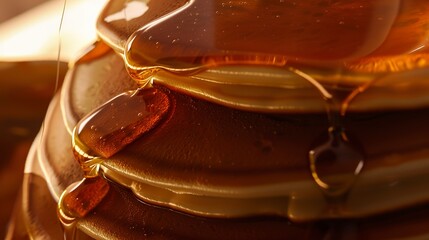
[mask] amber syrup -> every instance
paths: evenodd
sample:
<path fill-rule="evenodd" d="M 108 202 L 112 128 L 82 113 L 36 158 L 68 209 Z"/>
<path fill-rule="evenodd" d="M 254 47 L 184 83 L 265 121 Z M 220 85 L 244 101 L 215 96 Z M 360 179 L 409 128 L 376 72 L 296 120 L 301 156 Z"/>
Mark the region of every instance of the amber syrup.
<path fill-rule="evenodd" d="M 328 215 L 337 215 L 341 213 L 343 205 L 347 199 L 347 195 L 364 167 L 364 155 L 355 146 L 351 144 L 347 136 L 345 127 L 343 122 L 347 112 L 347 108 L 356 96 L 371 85 L 366 83 L 365 88 L 359 87 L 351 91 L 341 92 L 338 86 L 334 89 L 330 90 L 321 84 L 312 76 L 294 68 L 288 68 L 292 71 L 313 85 L 318 90 L 321 97 L 324 100 L 326 109 L 326 115 L 328 122 L 327 136 L 325 142 L 320 143 L 308 152 L 309 162 L 309 168 L 314 181 L 321 190 L 327 201 L 327 209 Z"/>
<path fill-rule="evenodd" d="M 285 1 L 273 2 L 241 1 L 215 2 L 201 1 L 193 1 L 175 10 L 160 21 L 143 27 L 132 35 L 126 47 L 125 60 L 132 77 L 145 79 L 158 71 L 167 71 L 179 75 L 192 75 L 199 71 L 221 65 L 266 65 L 284 68 L 294 73 L 317 89 L 326 106 L 326 115 L 329 122 L 326 133 L 326 140 L 308 151 L 309 168 L 314 181 L 322 191 L 328 202 L 328 211 L 336 213 L 338 207 L 344 203 L 350 190 L 364 168 L 365 156 L 349 139 L 344 123 L 349 106 L 381 77 L 399 71 L 405 71 L 425 67 L 427 64 L 425 19 L 422 14 L 429 12 L 427 5 L 422 1 L 393 2 L 375 1 L 336 1 L 316 0 L 296 2 Z M 365 74 L 369 76 L 366 82 L 350 86 L 348 94 L 336 94 L 342 84 L 347 85 L 347 81 L 338 80 L 323 82 L 324 78 L 335 78 L 339 75 L 352 79 L 360 77 Z M 419 36 L 411 40 L 403 34 L 413 30 Z M 321 69 L 322 74 L 313 74 L 304 69 Z M 417 9 L 417 4 L 423 8 Z"/>
<path fill-rule="evenodd" d="M 115 154 L 138 138 L 147 133 L 158 125 L 165 117 L 170 107 L 170 102 L 168 96 L 163 92 L 155 88 L 141 88 L 136 90 L 123 93 L 113 98 L 85 117 L 77 124 L 73 132 L 72 146 L 75 158 L 79 163 L 86 178 L 81 182 L 69 187 L 63 194 L 59 203 L 59 214 L 61 221 L 67 230 L 68 238 L 74 239 L 75 231 L 75 220 L 86 215 L 100 203 L 108 191 L 109 185 L 105 179 L 100 176 L 100 166 L 104 159 L 108 158 Z"/>
<path fill-rule="evenodd" d="M 102 161 L 116 153 L 157 126 L 165 116 L 171 104 L 167 95 L 151 86 L 151 76 L 160 71 L 166 71 L 178 75 L 191 75 L 218 65 L 261 65 L 285 68 L 311 84 L 317 89 L 326 104 L 326 115 L 329 121 L 324 142 L 318 144 L 308 152 L 309 166 L 312 178 L 324 195 L 328 203 L 327 210 L 336 214 L 347 199 L 347 195 L 361 173 L 365 162 L 364 154 L 349 141 L 343 119 L 347 117 L 348 106 L 354 101 L 357 95 L 362 94 L 383 74 L 425 67 L 428 61 L 425 47 L 409 50 L 423 41 L 421 36 L 426 36 L 424 26 L 419 26 L 425 20 L 409 21 L 415 14 L 406 3 L 379 1 L 331 1 L 323 0 L 297 1 L 293 4 L 289 1 L 228 1 L 230 2 L 193 0 L 134 32 L 130 37 L 122 53 L 131 77 L 147 87 L 119 95 L 91 113 L 79 122 L 74 131 L 73 144 L 74 153 L 87 177 L 83 182 L 65 192 L 60 203 L 60 216 L 66 224 L 89 213 L 102 199 L 108 190 L 99 172 Z M 336 75 L 339 70 L 351 78 L 359 78 L 361 73 L 370 74 L 372 80 L 360 86 L 355 86 L 346 96 L 339 96 L 327 87 L 337 88 L 336 84 L 328 86 L 321 79 Z M 90 191 L 95 187 L 101 194 L 80 209 L 76 196 L 85 195 L 91 196 Z M 327 74 L 316 76 L 299 69 L 303 66 L 307 69 L 316 68 Z M 410 4 L 423 5 L 422 11 L 429 12 L 423 0 L 415 0 Z M 407 29 L 415 30 L 417 37 L 410 40 Z"/>
<path fill-rule="evenodd" d="M 311 175 L 318 186 L 322 191 L 327 202 L 327 207 L 326 211 L 330 216 L 340 215 L 347 200 L 348 193 L 359 176 L 363 168 L 365 160 L 364 154 L 354 145 L 350 142 L 343 124 L 338 119 L 342 118 L 337 111 L 332 112 L 328 112 L 329 126 L 327 130 L 327 141 L 320 144 L 309 151 L 309 160 Z"/>

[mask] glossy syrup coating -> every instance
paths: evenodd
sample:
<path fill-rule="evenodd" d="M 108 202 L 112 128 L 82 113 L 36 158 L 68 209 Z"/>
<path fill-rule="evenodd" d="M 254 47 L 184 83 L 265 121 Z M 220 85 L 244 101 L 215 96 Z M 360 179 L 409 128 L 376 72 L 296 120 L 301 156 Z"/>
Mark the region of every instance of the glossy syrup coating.
<path fill-rule="evenodd" d="M 84 157 L 80 161 L 83 165 L 88 155 L 80 156 L 81 152 L 90 149 L 96 156 L 104 158 L 109 158 L 126 146 L 155 127 L 164 117 L 167 114 L 170 107 L 170 103 L 167 95 L 155 89 L 138 89 L 117 96 L 95 110 L 75 127 L 73 140 L 75 153 L 76 158 Z"/>
<path fill-rule="evenodd" d="M 386 238 L 407 239 L 412 232 L 416 236 L 424 236 L 427 229 L 427 218 L 428 208 L 423 206 L 396 213 L 357 220 L 324 221 L 312 223 L 292 223 L 282 218 L 259 217 L 247 219 L 215 219 L 195 217 L 155 206 L 148 205 L 138 201 L 131 192 L 114 184 L 102 203 L 85 218 L 80 220 L 81 226 L 80 230 L 76 235 L 77 239 L 88 239 L 104 237 L 109 238 L 120 238 L 127 237 L 131 239 L 153 238 L 170 239 L 232 239 L 243 238 L 250 239 L 254 238 L 287 239 L 348 239 L 352 238 L 373 240 Z M 27 225 L 32 231 L 30 236 L 37 237 L 44 237 L 48 236 L 58 238 L 62 236 L 61 229 L 52 211 L 46 212 L 46 206 L 54 206 L 55 202 L 48 197 L 50 194 L 45 181 L 40 176 L 28 175 L 25 181 L 31 191 L 25 201 L 31 204 L 23 214 L 25 217 L 33 216 L 31 225 Z M 100 235 L 92 235 L 92 238 L 80 231 L 87 228 Z M 25 236 L 26 230 L 16 229 L 15 238 Z M 34 235 L 42 233 L 41 230 L 50 235 Z M 40 201 L 41 196 L 49 202 Z M 44 215 L 43 219 L 33 218 Z"/>
<path fill-rule="evenodd" d="M 402 109 L 417 106 L 428 105 L 425 95 L 428 85 L 424 78 L 428 61 L 426 42 L 428 3 L 422 0 L 404 1 L 337 1 L 317 0 L 302 2 L 278 1 L 199 1 L 140 2 L 138 5 L 119 1 L 111 1 L 100 16 L 97 25 L 100 38 L 124 58 L 130 75 L 139 85 L 153 81 L 190 95 L 230 107 L 261 112 L 325 112 L 321 98 L 331 98 L 338 102 L 335 107 L 344 112 L 353 111 L 377 111 L 385 109 Z M 337 91 L 350 92 L 340 97 Z M 401 84 L 407 78 L 408 85 Z"/>
<path fill-rule="evenodd" d="M 151 66 L 159 66 L 171 69 L 181 69 L 200 68 L 209 65 L 247 63 L 254 64 L 283 65 L 288 61 L 317 66 L 330 65 L 335 68 L 343 68 L 341 62 L 346 62 L 348 67 L 359 71 L 381 72 L 408 69 L 412 66 L 426 66 L 427 58 L 426 42 L 427 22 L 425 17 L 428 12 L 427 2 L 421 0 L 405 1 L 396 0 L 392 1 L 381 0 L 373 1 L 338 1 L 316 0 L 302 2 L 280 1 L 222 1 L 196 0 L 166 5 L 163 1 L 158 3 L 148 2 L 143 10 L 132 19 L 116 19 L 112 21 L 111 15 L 122 11 L 126 14 L 134 13 L 121 6 L 120 0 L 110 4 L 99 18 L 99 30 L 102 37 L 115 46 L 121 54 L 126 54 L 127 63 L 134 69 Z M 158 19 L 153 22 L 154 14 Z M 394 56 L 404 55 L 400 59 Z"/>
<path fill-rule="evenodd" d="M 217 190 L 217 194 L 233 189 L 237 190 L 235 197 L 250 196 L 240 191 L 259 184 L 264 184 L 284 182 L 287 187 L 305 180 L 314 188 L 295 188 L 303 193 L 312 194 L 318 190 L 311 177 L 307 152 L 328 140 L 325 132 L 329 124 L 325 114 L 264 114 L 236 110 L 191 97 L 155 84 L 150 89 L 155 89 L 167 95 L 174 106 L 163 121 L 157 126 L 112 156 L 102 161 L 100 171 L 115 182 L 110 184 L 120 184 L 131 188 L 135 193 L 128 192 L 137 203 L 141 199 L 157 206 L 171 208 L 198 216 L 203 215 L 200 211 L 213 211 L 204 203 L 208 200 L 200 197 L 201 193 Z M 274 206 L 294 210 L 286 213 L 296 217 L 300 215 L 299 221 L 336 216 L 350 217 L 354 218 L 369 214 L 378 214 L 399 209 L 403 206 L 418 201 L 423 203 L 427 198 L 421 190 L 424 177 L 425 168 L 418 167 L 412 172 L 404 171 L 400 175 L 396 171 L 425 163 L 427 140 L 427 120 L 429 115 L 427 109 L 377 113 L 356 113 L 347 115 L 342 125 L 346 130 L 349 143 L 365 154 L 365 168 L 358 181 L 366 181 L 366 187 L 355 185 L 344 203 L 338 202 L 339 212 L 316 212 L 325 209 L 333 209 L 319 204 L 324 202 L 323 198 L 313 198 L 314 203 L 309 205 L 306 198 L 295 196 L 296 201 L 291 201 L 284 190 L 282 198 Z M 72 77 L 65 84 L 76 87 L 85 81 L 87 76 L 97 72 L 102 73 L 103 63 L 108 59 L 114 70 L 126 71 L 119 63 L 123 60 L 111 51 L 94 58 L 79 62 L 72 71 Z M 96 219 L 106 223 L 94 224 L 95 218 L 84 217 L 76 220 L 78 226 L 85 226 L 99 229 L 103 234 L 110 219 Z M 237 214 L 232 210 L 227 194 L 218 199 L 223 207 L 225 218 L 231 218 L 231 214 Z M 243 202 L 239 206 L 244 210 L 245 216 L 262 215 L 249 205 L 251 198 L 239 199 Z M 74 103 L 64 103 L 67 112 L 74 112 L 80 117 L 90 112 L 83 111 Z M 181 194 L 165 196 L 163 192 L 150 185 L 140 184 L 146 181 Z M 83 101 L 89 106 L 101 100 L 88 97 L 84 94 L 73 101 Z M 102 85 L 106 92 L 120 92 L 128 89 L 116 89 L 115 84 Z M 98 77 L 92 78 L 92 84 L 106 83 L 101 73 Z M 82 118 L 82 122 L 89 120 L 99 115 L 95 114 Z M 126 83 L 131 80 L 127 78 L 120 78 L 115 81 Z M 317 211 L 311 212 L 310 206 L 322 206 Z M 264 200 L 265 204 L 274 202 L 272 196 Z M 161 230 L 151 234 L 166 234 L 162 225 Z M 108 103 L 103 109 L 107 113 L 111 110 Z M 396 135 L 400 135 L 410 141 L 404 142 Z M 269 189 L 260 188 L 265 193 L 272 194 Z M 210 222 L 214 216 L 201 218 Z M 387 205 L 385 199 L 387 195 L 391 201 Z M 218 231 L 228 231 L 224 228 L 219 226 Z M 114 234 L 118 233 L 112 228 L 107 228 Z M 322 163 L 323 167 L 330 167 L 328 163 Z M 371 174 L 377 174 L 378 178 L 371 178 Z M 90 123 L 85 129 L 91 132 Z M 102 114 L 101 120 L 110 114 Z M 333 229 L 341 226 L 333 223 Z M 192 193 L 190 199 L 185 193 Z M 51 143 L 51 148 L 55 149 L 55 144 Z M 234 215 L 233 219 L 243 219 Z M 278 209 L 272 213 L 279 214 Z M 57 123 L 69 122 L 61 120 Z M 391 158 L 392 154 L 399 157 Z M 416 232 L 408 232 L 412 235 Z"/>
<path fill-rule="evenodd" d="M 68 237 L 74 239 L 76 227 L 94 237 L 141 236 L 167 238 L 287 238 L 369 238 L 397 236 L 422 236 L 427 233 L 422 227 L 426 221 L 418 211 L 425 212 L 429 197 L 423 187 L 427 175 L 428 113 L 424 98 L 407 97 L 409 91 L 401 92 L 408 102 L 405 108 L 392 110 L 384 104 L 376 111 L 348 112 L 348 105 L 361 104 L 381 79 L 393 79 L 397 76 L 415 76 L 419 80 L 426 74 L 425 17 L 427 3 L 420 1 L 314 1 L 299 3 L 284 1 L 195 1 L 184 2 L 151 1 L 138 3 L 114 1 L 110 3 L 100 18 L 98 28 L 103 41 L 76 63 L 69 76 L 67 86 L 84 85 L 83 91 L 63 90 L 61 100 L 61 114 L 51 114 L 52 119 L 61 126 L 64 139 L 70 137 L 70 126 L 76 126 L 74 137 L 74 152 L 87 179 L 75 188 L 66 190 L 59 205 L 60 217 Z M 250 104 L 249 85 L 277 90 L 272 72 L 282 72 L 274 77 L 292 76 L 312 85 L 318 97 L 326 106 L 326 112 L 295 112 L 281 111 L 269 104 L 264 107 L 272 111 L 263 111 Z M 188 82 L 193 80 L 213 83 L 214 90 L 238 95 L 238 100 L 246 109 L 228 107 L 234 103 L 221 96 L 210 95 L 211 88 L 197 82 L 192 88 L 181 87 L 179 81 Z M 130 91 L 121 85 L 128 80 L 124 68 L 114 65 L 123 61 L 130 75 L 144 89 Z M 93 98 L 84 97 L 82 93 L 94 91 L 94 86 L 114 96 L 110 100 L 101 94 Z M 40 162 L 54 171 L 63 168 L 57 159 L 44 159 Z M 409 41 L 401 34 L 411 29 L 420 36 Z M 385 97 L 376 88 L 372 104 Z M 45 145 L 47 152 L 56 147 L 51 141 L 41 141 Z M 232 73 L 230 78 L 218 78 L 221 71 Z M 48 179 L 47 184 L 56 192 L 56 182 Z M 379 231 L 393 225 L 398 228 L 391 232 Z M 365 84 L 343 89 L 349 82 Z M 98 102 L 104 104 L 99 108 L 91 108 Z M 118 56 L 108 49 L 104 43 L 113 48 Z M 264 69 L 255 74 L 252 69 Z M 246 88 L 241 91 L 231 85 Z M 405 144 L 400 137 L 410 139 Z M 226 65 L 237 67 L 225 70 Z M 292 92 L 299 88 L 292 84 Z M 125 92 L 116 96 L 112 92 Z"/>

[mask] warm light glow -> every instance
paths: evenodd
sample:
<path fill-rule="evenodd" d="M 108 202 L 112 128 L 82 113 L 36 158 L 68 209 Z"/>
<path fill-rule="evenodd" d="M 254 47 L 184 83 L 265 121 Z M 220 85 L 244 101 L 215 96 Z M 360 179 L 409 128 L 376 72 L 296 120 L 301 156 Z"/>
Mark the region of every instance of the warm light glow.
<path fill-rule="evenodd" d="M 148 5 L 144 2 L 136 1 L 133 1 L 125 3 L 125 8 L 122 10 L 118 12 L 108 16 L 104 19 L 104 21 L 109 22 L 111 22 L 119 20 L 124 20 L 129 21 L 133 19 L 137 18 L 141 16 L 148 10 Z"/>
<path fill-rule="evenodd" d="M 75 57 L 84 48 L 96 40 L 96 34 L 95 23 L 101 9 L 107 0 L 67 0 L 65 13 L 60 36 L 59 31 L 62 11 L 65 0 L 53 0 L 45 3 L 0 25 L 0 61 L 40 60 L 56 60 L 58 55 L 59 45 L 59 39 L 61 39 L 61 49 L 60 60 L 67 61 Z"/>

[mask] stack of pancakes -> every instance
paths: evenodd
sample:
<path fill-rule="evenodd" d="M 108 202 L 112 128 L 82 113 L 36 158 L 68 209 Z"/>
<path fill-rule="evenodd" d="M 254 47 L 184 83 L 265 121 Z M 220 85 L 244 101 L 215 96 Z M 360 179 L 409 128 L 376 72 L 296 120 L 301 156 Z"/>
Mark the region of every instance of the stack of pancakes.
<path fill-rule="evenodd" d="M 116 0 L 108 3 L 98 21 L 97 28 L 100 40 L 88 49 L 71 67 L 60 92 L 52 101 L 41 132 L 35 141 L 28 157 L 22 200 L 23 221 L 30 236 L 78 239 L 170 238 L 199 239 L 357 239 L 428 238 L 429 192 L 425 184 L 429 177 L 429 99 L 427 34 L 429 4 L 422 0 L 394 1 L 335 1 L 311 0 L 304 3 L 287 1 L 166 1 L 134 1 Z"/>

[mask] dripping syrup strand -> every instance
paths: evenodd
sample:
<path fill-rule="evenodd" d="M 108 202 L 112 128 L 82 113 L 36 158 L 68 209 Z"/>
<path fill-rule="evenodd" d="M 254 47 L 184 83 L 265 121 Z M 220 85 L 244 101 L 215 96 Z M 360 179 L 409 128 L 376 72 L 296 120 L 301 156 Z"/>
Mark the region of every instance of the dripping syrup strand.
<path fill-rule="evenodd" d="M 52 96 L 51 100 L 58 90 L 59 86 L 60 78 L 60 74 L 61 62 L 60 60 L 62 48 L 62 40 L 61 42 L 62 36 L 62 28 L 64 20 L 67 2 L 67 0 L 64 0 L 61 12 L 58 29 L 58 41 L 57 50 L 56 69 L 56 74 L 53 92 L 52 91 Z M 43 135 L 45 127 L 45 123 L 43 122 L 42 121 L 41 131 L 41 135 L 40 139 L 43 139 Z"/>
<path fill-rule="evenodd" d="M 60 204 L 64 195 L 65 191 L 61 195 L 58 200 L 59 205 L 58 206 L 57 213 L 60 221 L 64 231 L 63 239 L 76 239 L 76 228 L 75 223 L 76 225 L 75 219 L 71 217 L 64 213 L 63 208 L 60 207 Z M 67 5 L 67 0 L 63 0 L 63 5 L 62 7 L 60 20 L 58 30 L 58 43 L 57 47 L 58 47 L 56 63 L 57 63 L 56 68 L 56 76 L 53 95 L 55 95 L 59 87 L 60 75 L 60 63 L 62 47 L 62 29 L 64 21 L 65 13 Z M 45 128 L 44 121 L 42 124 L 42 137 Z M 43 140 L 43 137 L 39 138 Z"/>
<path fill-rule="evenodd" d="M 61 38 L 62 32 L 62 28 L 64 20 L 65 12 L 67 4 L 67 0 L 64 0 L 63 4 L 62 9 L 58 31 L 58 45 L 57 60 L 56 75 L 56 79 L 55 83 L 54 92 L 56 92 L 58 88 L 59 84 L 60 68 L 60 61 L 62 46 L 62 36 Z"/>
<path fill-rule="evenodd" d="M 51 102 L 57 93 L 60 84 L 61 66 L 61 62 L 60 60 L 62 48 L 61 45 L 62 45 L 61 41 L 62 29 L 66 8 L 66 4 L 67 0 L 63 0 L 63 5 L 61 11 L 61 15 L 59 20 L 58 33 L 57 57 L 56 62 L 56 70 L 54 87 L 52 93 Z M 43 141 L 45 133 L 46 128 L 46 124 L 45 121 L 42 121 L 40 129 L 40 135 L 36 137 L 35 141 L 39 141 L 39 145 L 43 145 Z M 48 184 L 48 185 L 51 191 L 53 197 L 58 201 L 60 197 L 52 188 L 52 184 L 51 183 Z M 49 175 L 43 164 L 39 164 L 41 165 L 41 169 L 44 175 L 44 176 L 50 176 Z M 46 179 L 49 183 L 49 178 L 47 177 L 46 178 Z"/>
<path fill-rule="evenodd" d="M 57 213 L 64 230 L 64 239 L 76 239 L 77 223 L 76 219 L 84 217 L 95 209 L 106 196 L 109 192 L 110 186 L 108 182 L 101 176 L 94 178 L 85 178 L 80 181 L 73 184 L 66 188 L 66 189 L 61 196 L 58 202 Z"/>
<path fill-rule="evenodd" d="M 373 81 L 367 83 L 354 89 L 344 98 L 330 93 L 327 89 L 311 76 L 299 70 L 290 67 L 289 70 L 306 80 L 316 88 L 321 95 L 325 102 L 327 116 L 329 125 L 328 132 L 329 140 L 326 142 L 309 151 L 310 168 L 312 177 L 316 183 L 323 192 L 328 204 L 328 210 L 335 213 L 347 197 L 348 193 L 361 171 L 364 163 L 362 154 L 354 148 L 350 144 L 345 131 L 343 121 L 346 115 L 347 110 L 350 103 L 355 97 L 370 87 Z M 345 163 L 347 167 L 345 172 L 335 173 L 335 170 L 330 168 L 334 173 L 330 172 L 325 176 L 320 176 L 323 172 L 320 172 L 318 165 L 322 162 L 327 160 L 334 160 L 337 167 L 343 168 Z M 324 177 L 328 177 L 329 180 L 324 180 Z"/>
<path fill-rule="evenodd" d="M 315 87 L 316 87 L 320 94 L 321 94 L 325 101 L 329 101 L 333 99 L 333 98 L 332 94 L 327 91 L 318 81 L 309 75 L 304 72 L 303 72 L 298 69 L 292 67 L 288 67 L 289 71 L 290 71 L 305 79 L 306 80 Z"/>
<path fill-rule="evenodd" d="M 63 239 L 66 240 L 74 240 L 76 237 L 76 217 L 66 212 L 66 210 L 63 205 L 65 195 L 66 195 L 68 190 L 66 189 L 61 195 L 59 201 L 58 200 L 57 212 L 58 218 L 60 222 L 63 229 Z M 67 188 L 75 188 L 79 186 L 79 183 L 74 183 Z"/>
<path fill-rule="evenodd" d="M 163 118 L 168 112 L 170 106 L 170 102 L 167 95 L 156 89 L 142 89 L 140 88 L 134 91 L 128 91 L 116 96 L 85 117 L 75 126 L 72 137 L 72 145 L 74 157 L 79 163 L 84 173 L 84 177 L 82 181 L 68 187 L 62 194 L 58 203 L 57 212 L 63 227 L 65 235 L 65 239 L 75 239 L 76 230 L 79 220 L 95 209 L 108 193 L 110 187 L 106 177 L 100 171 L 101 163 L 130 143 L 155 127 Z M 97 130 L 97 126 L 104 126 L 104 127 Z"/>
<path fill-rule="evenodd" d="M 362 85 L 361 85 L 356 88 L 346 97 L 341 105 L 340 112 L 341 116 L 344 118 L 349 107 L 351 102 L 360 94 L 364 92 L 371 86 L 372 86 L 377 79 L 378 78 L 375 78 Z"/>

